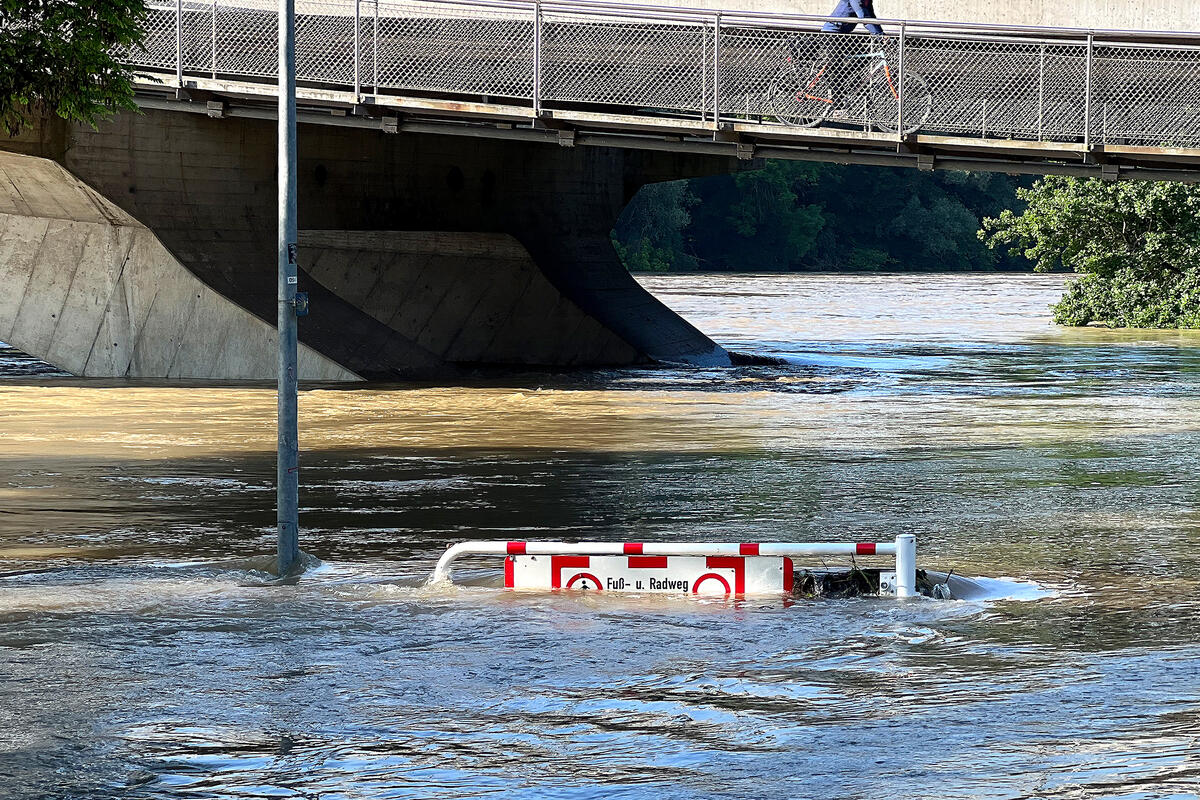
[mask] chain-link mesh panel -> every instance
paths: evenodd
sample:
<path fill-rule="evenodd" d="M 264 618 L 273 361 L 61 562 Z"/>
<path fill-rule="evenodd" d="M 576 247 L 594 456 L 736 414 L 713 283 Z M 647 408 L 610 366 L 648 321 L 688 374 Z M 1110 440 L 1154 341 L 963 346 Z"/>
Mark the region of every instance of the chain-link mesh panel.
<path fill-rule="evenodd" d="M 378 17 L 378 5 L 374 2 L 363 2 L 360 7 L 359 34 L 359 63 L 360 81 L 362 85 L 375 86 L 377 82 L 376 59 L 376 53 L 377 49 L 375 39 Z"/>
<path fill-rule="evenodd" d="M 157 69 L 174 70 L 176 65 L 176 10 L 174 4 L 168 5 L 148 5 L 143 22 L 145 36 L 142 46 L 124 50 L 117 56 L 127 64 Z"/>
<path fill-rule="evenodd" d="M 721 33 L 721 78 L 719 86 L 722 115 L 810 128 L 831 121 L 876 128 L 897 116 L 897 105 L 895 61 L 899 46 L 895 37 L 852 33 L 846 34 L 727 26 Z"/>
<path fill-rule="evenodd" d="M 298 6 L 296 30 L 296 71 L 298 79 L 350 85 L 354 79 L 354 7 L 352 3 L 304 3 Z"/>
<path fill-rule="evenodd" d="M 573 103 L 593 103 L 650 109 L 699 113 L 711 107 L 712 75 L 711 69 L 713 28 L 697 24 L 675 23 L 645 23 L 634 20 L 557 14 L 545 16 L 542 25 L 542 93 L 546 100 Z"/>
<path fill-rule="evenodd" d="M 378 26 L 379 84 L 384 87 L 457 94 L 531 98 L 533 83 L 533 9 L 511 13 L 489 9 L 427 3 L 398 5 L 380 4 Z"/>
<path fill-rule="evenodd" d="M 252 9 L 218 5 L 216 17 L 216 40 L 217 44 L 215 71 L 220 74 L 237 74 L 255 76 L 276 76 L 278 69 L 278 14 L 267 9 Z M 299 52 L 299 36 L 297 48 Z"/>
<path fill-rule="evenodd" d="M 183 5 L 182 29 L 183 63 L 185 70 L 211 72 L 214 68 L 214 21 L 218 7 L 212 2 L 190 2 Z"/>
<path fill-rule="evenodd" d="M 1086 44 L 966 39 L 958 37 L 908 36 L 905 45 L 905 68 L 921 76 L 930 88 L 932 103 L 929 118 L 921 129 L 928 131 L 988 137 L 1069 140 L 1082 135 L 1085 99 Z"/>
<path fill-rule="evenodd" d="M 1153 146 L 1196 146 L 1200 141 L 1200 47 L 1145 47 L 1122 45 L 1097 45 L 1093 52 L 1091 128 L 1093 139 L 1103 142 Z"/>

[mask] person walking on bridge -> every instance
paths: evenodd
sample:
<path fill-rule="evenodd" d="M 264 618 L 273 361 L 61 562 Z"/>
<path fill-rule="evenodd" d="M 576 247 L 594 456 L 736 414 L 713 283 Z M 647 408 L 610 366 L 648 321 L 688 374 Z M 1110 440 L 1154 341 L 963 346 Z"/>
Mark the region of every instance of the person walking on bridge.
<path fill-rule="evenodd" d="M 873 8 L 873 0 L 840 0 L 830 16 L 857 18 L 856 20 L 875 19 L 876 15 Z M 859 23 L 857 21 L 840 23 L 831 20 L 822 25 L 822 32 L 841 33 L 851 33 Z M 864 22 L 863 24 L 871 34 L 878 35 L 884 34 L 881 26 L 874 23 Z"/>

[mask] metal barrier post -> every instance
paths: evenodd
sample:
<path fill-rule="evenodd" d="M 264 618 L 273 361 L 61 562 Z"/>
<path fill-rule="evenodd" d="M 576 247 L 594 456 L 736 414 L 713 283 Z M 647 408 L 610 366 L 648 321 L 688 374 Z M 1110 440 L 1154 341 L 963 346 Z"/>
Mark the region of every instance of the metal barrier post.
<path fill-rule="evenodd" d="M 212 4 L 211 25 L 211 44 L 210 65 L 212 78 L 215 79 L 217 75 L 217 14 L 218 0 L 213 0 Z"/>
<path fill-rule="evenodd" d="M 897 133 L 898 141 L 904 141 L 904 90 L 906 27 L 902 21 L 900 28 L 898 60 L 897 97 L 898 108 L 897 113 Z"/>
<path fill-rule="evenodd" d="M 713 116 L 714 130 L 719 130 L 720 124 L 720 83 L 721 15 L 718 11 L 714 17 L 713 54 L 713 78 L 712 82 L 713 90 Z"/>
<path fill-rule="evenodd" d="M 1092 76 L 1094 41 L 1094 34 L 1089 32 L 1087 39 L 1087 48 L 1085 72 L 1085 97 L 1083 138 L 1085 147 L 1090 145 L 1091 106 L 1092 88 Z"/>
<path fill-rule="evenodd" d="M 176 36 L 176 84 L 178 88 L 183 88 L 183 66 L 182 43 L 182 0 L 176 0 L 176 28 L 175 32 Z"/>
<path fill-rule="evenodd" d="M 905 598 L 916 596 L 916 537 L 912 534 L 901 534 L 896 537 L 896 597 Z"/>
<path fill-rule="evenodd" d="M 354 74 L 354 87 L 355 103 L 359 102 L 361 95 L 361 72 L 360 57 L 361 45 L 360 40 L 361 0 L 355 0 L 354 5 L 354 34 L 353 38 L 354 48 L 353 66 Z"/>
<path fill-rule="evenodd" d="M 1040 46 L 1039 69 L 1038 104 L 1038 141 L 1042 141 L 1044 133 L 1044 98 L 1046 46 L 1044 42 Z"/>
<path fill-rule="evenodd" d="M 278 191 L 278 276 L 277 287 L 278 309 L 277 442 L 277 566 L 280 577 L 284 576 L 299 560 L 298 529 L 298 387 L 297 364 L 297 182 L 295 40 L 295 0 L 279 0 Z"/>
<path fill-rule="evenodd" d="M 542 15 L 540 2 L 534 2 L 533 35 L 533 63 L 532 107 L 535 118 L 541 116 L 542 74 Z"/>

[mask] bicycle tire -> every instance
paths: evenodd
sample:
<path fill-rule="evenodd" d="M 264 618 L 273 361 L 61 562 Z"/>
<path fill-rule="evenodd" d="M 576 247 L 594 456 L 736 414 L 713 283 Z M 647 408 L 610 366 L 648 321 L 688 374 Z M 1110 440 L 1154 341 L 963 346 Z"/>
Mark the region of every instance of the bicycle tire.
<path fill-rule="evenodd" d="M 790 62 L 782 66 L 768 88 L 768 104 L 778 122 L 795 127 L 814 127 L 820 125 L 832 112 L 832 95 L 827 81 L 821 80 L 826 70 L 815 62 Z"/>
<path fill-rule="evenodd" d="M 868 79 L 868 95 L 871 105 L 871 120 L 874 127 L 885 133 L 897 133 L 899 106 L 894 84 L 887 70 L 880 68 L 872 71 Z M 920 129 L 928 119 L 932 110 L 932 95 L 923 76 L 918 73 L 905 70 L 903 74 L 904 97 L 903 122 L 905 135 L 913 133 Z"/>

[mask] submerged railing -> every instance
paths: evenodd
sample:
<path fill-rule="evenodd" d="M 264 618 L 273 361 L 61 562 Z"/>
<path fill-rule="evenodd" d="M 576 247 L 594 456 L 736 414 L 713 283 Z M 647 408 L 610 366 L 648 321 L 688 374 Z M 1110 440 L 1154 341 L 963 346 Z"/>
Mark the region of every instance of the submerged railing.
<path fill-rule="evenodd" d="M 904 136 L 915 133 L 1033 141 L 1200 147 L 1200 34 L 1182 34 L 984 26 L 881 20 L 884 35 L 822 33 L 817 29 L 826 18 L 578 2 L 427 0 L 403 3 L 369 1 L 297 2 L 297 72 L 299 81 L 363 95 L 400 94 L 490 100 L 529 107 L 532 116 L 559 108 L 696 120 L 707 123 L 759 123 L 795 133 L 824 126 L 857 127 Z M 172 74 L 181 86 L 188 76 L 274 79 L 277 63 L 276 10 L 270 0 L 169 0 L 150 4 L 145 48 L 125 56 L 131 65 Z"/>
<path fill-rule="evenodd" d="M 653 593 L 672 592 L 688 594 L 714 593 L 732 595 L 788 593 L 792 591 L 793 557 L 894 555 L 895 571 L 880 583 L 901 599 L 916 595 L 916 537 L 911 534 L 901 534 L 891 543 L 828 543 L 577 542 L 469 541 L 450 546 L 440 558 L 432 575 L 435 582 L 450 582 L 453 564 L 465 556 L 485 556 L 505 558 L 505 588 L 550 591 L 565 589 Z"/>

